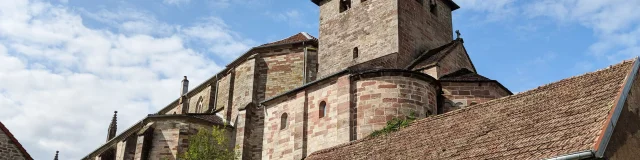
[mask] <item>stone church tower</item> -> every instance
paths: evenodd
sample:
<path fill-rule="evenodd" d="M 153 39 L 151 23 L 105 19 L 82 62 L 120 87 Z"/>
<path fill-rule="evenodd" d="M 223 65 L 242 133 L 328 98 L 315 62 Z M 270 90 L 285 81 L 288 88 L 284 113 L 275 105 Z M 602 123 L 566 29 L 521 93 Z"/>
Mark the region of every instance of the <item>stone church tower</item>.
<path fill-rule="evenodd" d="M 180 96 L 156 113 L 151 114 L 118 135 L 109 137 L 107 142 L 87 155 L 84 159 L 116 160 L 161 159 L 173 160 L 186 151 L 188 139 L 200 129 L 211 125 L 224 127 L 242 159 L 302 159 L 314 152 L 365 138 L 375 131 L 383 128 L 387 121 L 412 115 L 422 118 L 451 111 L 513 94 L 498 82 L 478 74 L 464 47 L 462 37 L 453 38 L 451 12 L 459 8 L 452 0 L 310 0 L 320 7 L 320 26 L 319 39 L 302 32 L 281 40 L 254 47 L 230 63 L 221 71 L 189 91 L 186 75 L 180 86 Z M 109 130 L 116 131 L 115 125 Z"/>
<path fill-rule="evenodd" d="M 374 67 L 379 68 L 403 68 L 423 52 L 451 42 L 452 34 L 452 11 L 460 8 L 450 0 L 311 0 L 320 7 L 319 54 L 319 75 L 322 77 L 349 67 L 371 61 L 377 61 Z"/>

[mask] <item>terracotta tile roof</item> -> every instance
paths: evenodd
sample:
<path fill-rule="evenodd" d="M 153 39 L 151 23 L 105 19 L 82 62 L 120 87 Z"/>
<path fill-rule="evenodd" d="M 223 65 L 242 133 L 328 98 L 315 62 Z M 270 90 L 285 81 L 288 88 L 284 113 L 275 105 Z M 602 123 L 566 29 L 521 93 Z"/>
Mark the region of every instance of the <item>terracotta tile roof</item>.
<path fill-rule="evenodd" d="M 595 150 L 594 146 L 601 133 L 610 110 L 616 102 L 617 95 L 621 92 L 625 77 L 631 72 L 633 63 L 628 61 L 606 69 L 566 79 L 515 95 L 502 98 L 452 112 L 423 119 L 416 122 L 408 127 L 385 136 L 374 138 L 366 138 L 346 144 L 312 153 L 307 159 L 313 160 L 318 159 L 535 159 L 548 158 L 588 150 Z"/>
<path fill-rule="evenodd" d="M 441 77 L 440 80 L 441 81 L 493 81 L 493 80 L 473 72 L 465 68 L 463 68 L 457 71 Z"/>
<path fill-rule="evenodd" d="M 296 34 L 287 38 L 277 41 L 264 44 L 259 46 L 260 47 L 277 45 L 293 43 L 302 42 L 304 41 L 317 40 L 316 38 L 312 36 L 305 32 L 301 32 L 301 33 Z"/>
<path fill-rule="evenodd" d="M 461 41 L 455 40 L 451 42 L 442 46 L 430 50 L 425 52 L 421 55 L 408 66 L 407 65 L 406 69 L 410 70 L 414 69 L 417 65 L 422 64 L 434 65 L 451 52 L 456 46 L 461 44 Z"/>
<path fill-rule="evenodd" d="M 9 138 L 9 139 L 18 149 L 24 156 L 25 158 L 29 160 L 33 160 L 33 159 L 30 155 L 23 147 L 19 142 L 8 129 L 8 127 L 7 129 L 1 121 L 0 123 L 0 130 L 6 134 Z"/>

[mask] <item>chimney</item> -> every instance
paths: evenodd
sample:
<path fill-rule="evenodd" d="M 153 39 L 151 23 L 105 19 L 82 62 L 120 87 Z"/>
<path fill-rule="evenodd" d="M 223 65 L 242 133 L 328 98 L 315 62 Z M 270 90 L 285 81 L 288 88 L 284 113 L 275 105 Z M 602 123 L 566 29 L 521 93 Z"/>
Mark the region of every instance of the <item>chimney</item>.
<path fill-rule="evenodd" d="M 107 141 L 111 140 L 112 139 L 116 136 L 117 124 L 117 111 L 114 111 L 114 114 L 110 125 L 108 130 L 108 134 Z"/>
<path fill-rule="evenodd" d="M 180 96 L 182 96 L 188 92 L 188 86 L 189 82 L 186 75 L 185 77 L 184 75 L 184 79 L 182 81 L 182 87 Z"/>

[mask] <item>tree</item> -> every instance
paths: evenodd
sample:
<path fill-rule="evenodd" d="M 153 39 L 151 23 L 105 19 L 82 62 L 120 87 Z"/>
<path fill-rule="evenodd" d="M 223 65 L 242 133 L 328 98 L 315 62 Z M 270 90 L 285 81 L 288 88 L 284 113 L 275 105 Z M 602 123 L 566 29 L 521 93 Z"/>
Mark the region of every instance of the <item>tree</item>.
<path fill-rule="evenodd" d="M 197 134 L 189 138 L 189 146 L 186 151 L 181 157 L 181 159 L 186 160 L 232 160 L 237 159 L 236 154 L 231 146 L 226 132 L 225 127 L 213 126 L 211 130 L 200 128 Z"/>

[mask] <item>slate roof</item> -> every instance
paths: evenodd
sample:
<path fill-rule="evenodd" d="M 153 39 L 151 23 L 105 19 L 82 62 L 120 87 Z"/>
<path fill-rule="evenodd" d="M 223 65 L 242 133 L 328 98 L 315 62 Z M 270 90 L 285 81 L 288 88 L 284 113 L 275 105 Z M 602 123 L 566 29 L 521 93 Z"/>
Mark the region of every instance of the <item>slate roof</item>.
<path fill-rule="evenodd" d="M 505 97 L 470 107 L 416 121 L 408 127 L 381 137 L 371 138 L 371 137 L 312 153 L 307 159 L 311 160 L 320 159 L 537 159 L 554 157 L 587 150 L 595 150 L 610 112 L 621 94 L 625 79 L 632 71 L 633 61 L 628 61 L 610 67 L 606 69 L 566 79 L 515 95 Z"/>
<path fill-rule="evenodd" d="M 441 77 L 440 80 L 441 81 L 452 81 L 457 82 L 455 81 L 465 82 L 484 81 L 493 81 L 493 80 L 478 74 L 465 68 L 463 68 L 459 70 Z"/>
<path fill-rule="evenodd" d="M 27 160 L 33 160 L 33 159 L 30 155 L 23 147 L 19 142 L 8 129 L 8 127 L 7 129 L 1 121 L 0 123 L 0 130 L 6 134 L 9 138 L 10 141 L 14 144 Z"/>
<path fill-rule="evenodd" d="M 422 64 L 427 64 L 427 66 L 436 64 L 442 59 L 446 56 L 453 51 L 453 49 L 459 45 L 462 45 L 462 40 L 460 39 L 458 40 L 453 40 L 452 42 L 430 50 L 425 52 L 416 59 L 409 65 L 405 68 L 409 70 L 410 70 L 414 69 L 417 65 Z"/>

